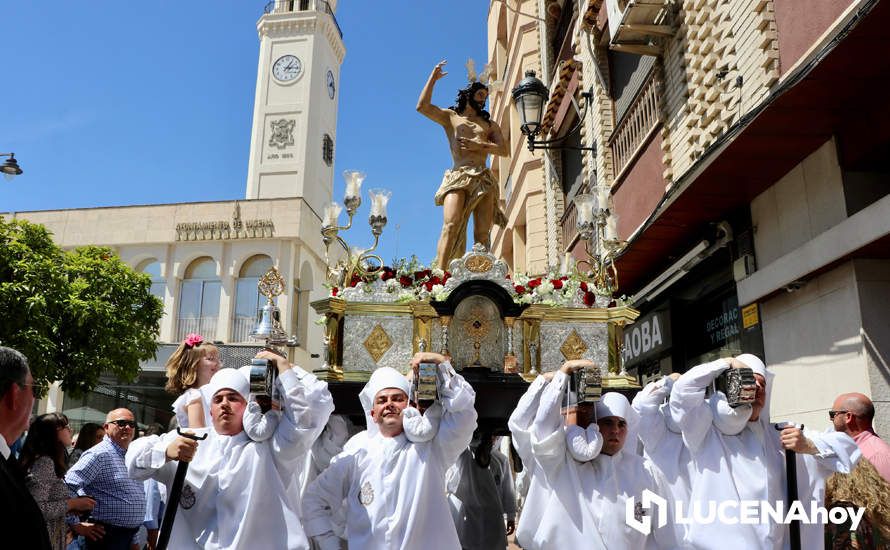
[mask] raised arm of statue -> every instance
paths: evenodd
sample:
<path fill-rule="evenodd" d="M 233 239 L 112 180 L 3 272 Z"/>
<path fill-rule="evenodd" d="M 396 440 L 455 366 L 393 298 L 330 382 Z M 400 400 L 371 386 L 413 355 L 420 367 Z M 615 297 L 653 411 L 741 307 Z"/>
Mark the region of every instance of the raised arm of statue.
<path fill-rule="evenodd" d="M 448 111 L 432 104 L 432 93 L 436 82 L 449 73 L 442 71 L 446 61 L 442 60 L 433 69 L 422 91 L 417 103 L 416 110 L 425 116 L 442 125 L 446 126 L 450 124 L 450 116 Z"/>

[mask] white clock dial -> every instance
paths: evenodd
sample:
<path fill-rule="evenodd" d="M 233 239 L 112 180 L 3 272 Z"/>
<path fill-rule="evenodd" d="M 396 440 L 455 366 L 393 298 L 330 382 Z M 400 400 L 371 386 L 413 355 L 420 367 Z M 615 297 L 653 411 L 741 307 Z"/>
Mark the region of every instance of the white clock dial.
<path fill-rule="evenodd" d="M 336 88 L 334 76 L 331 70 L 327 70 L 327 80 L 326 85 L 327 83 L 328 94 L 331 100 L 335 97 Z"/>
<path fill-rule="evenodd" d="M 284 55 L 277 59 L 273 65 L 272 69 L 272 73 L 275 78 L 280 81 L 285 82 L 291 81 L 299 77 L 303 69 L 301 60 L 293 55 Z"/>

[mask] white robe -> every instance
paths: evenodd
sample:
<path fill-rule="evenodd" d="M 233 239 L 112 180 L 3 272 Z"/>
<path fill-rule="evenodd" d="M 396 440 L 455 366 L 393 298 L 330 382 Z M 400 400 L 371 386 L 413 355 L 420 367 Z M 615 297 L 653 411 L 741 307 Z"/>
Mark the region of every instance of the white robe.
<path fill-rule="evenodd" d="M 305 455 L 323 428 L 334 407 L 326 383 L 297 367 L 280 374 L 283 416 L 273 436 L 264 442 L 251 441 L 243 431 L 233 436 L 220 435 L 211 428 L 194 430 L 197 434 L 208 433 L 207 440 L 199 442 L 198 449 L 189 467 L 182 496 L 174 524 L 169 548 L 186 550 L 199 549 L 277 548 L 307 549 L 308 542 L 301 526 L 298 489 L 293 482 L 303 464 Z M 164 435 L 139 438 L 130 445 L 125 459 L 131 478 L 141 480 L 152 477 L 171 488 L 178 462 L 165 459 L 166 448 L 177 436 L 175 431 Z"/>
<path fill-rule="evenodd" d="M 708 510 L 707 502 L 751 500 L 770 502 L 787 501 L 785 460 L 779 432 L 769 422 L 769 400 L 773 375 L 767 371 L 766 404 L 757 421 L 752 421 L 736 436 L 722 434 L 713 428 L 713 418 L 705 398 L 705 389 L 728 365 L 724 359 L 693 367 L 673 384 L 670 400 L 671 414 L 681 427 L 684 439 L 693 459 L 691 502 L 704 502 L 703 510 Z M 824 479 L 833 472 L 849 473 L 859 456 L 855 443 L 847 434 L 832 432 L 820 433 L 805 429 L 803 434 L 815 444 L 819 452 L 815 455 L 797 454 L 798 499 L 809 513 L 811 502 L 824 505 Z M 745 550 L 754 548 L 782 550 L 790 547 L 788 526 L 773 522 L 761 524 L 725 524 L 716 520 L 712 522 L 694 522 L 687 530 L 687 542 L 694 548 L 714 548 L 714 540 L 719 540 L 721 550 Z M 806 550 L 824 548 L 824 526 L 819 524 L 801 524 L 801 544 Z"/>
<path fill-rule="evenodd" d="M 565 508 L 561 506 L 558 496 L 553 492 L 533 453 L 531 432 L 542 393 L 548 382 L 543 376 L 538 376 L 530 385 L 519 401 L 508 421 L 514 447 L 523 463 L 523 469 L 518 478 L 524 481 L 520 484 L 520 491 L 525 491 L 523 505 L 516 531 L 516 540 L 525 550 L 536 550 L 547 548 L 549 543 L 553 544 L 552 548 L 572 548 L 565 545 L 574 539 L 564 534 L 571 526 L 561 526 L 565 513 Z"/>
<path fill-rule="evenodd" d="M 321 548 L 339 548 L 339 541 L 333 532 L 332 511 L 345 507 L 346 531 L 349 547 L 357 549 L 452 550 L 460 547 L 445 495 L 445 473 L 467 446 L 476 427 L 475 392 L 467 382 L 446 363 L 439 366 L 442 383 L 439 388 L 440 402 L 444 411 L 438 432 L 431 441 L 413 444 L 402 434 L 396 437 L 384 437 L 377 432 L 366 431 L 350 440 L 345 450 L 308 487 L 303 498 L 303 516 L 307 534 L 318 542 Z"/>
<path fill-rule="evenodd" d="M 639 414 L 638 437 L 642 445 L 644 458 L 660 472 L 670 491 L 670 495 L 660 495 L 669 500 L 671 508 L 677 500 L 685 504 L 689 502 L 691 493 L 692 461 L 689 451 L 683 441 L 680 428 L 671 419 L 666 400 L 670 394 L 673 383 L 672 378 L 664 377 L 658 381 L 647 384 L 634 398 L 632 406 Z M 672 521 L 675 541 L 683 541 L 685 537 L 686 525 Z"/>
<path fill-rule="evenodd" d="M 546 510 L 547 515 L 556 514 L 545 523 L 554 525 L 551 535 L 557 539 L 540 538 L 540 548 L 606 548 L 610 549 L 675 548 L 673 533 L 669 527 L 657 528 L 653 525 L 653 533 L 647 536 L 629 527 L 625 519 L 626 501 L 632 497 L 639 503 L 645 488 L 659 495 L 667 494 L 668 489 L 657 470 L 641 457 L 634 454 L 635 436 L 630 428 L 625 449 L 611 455 L 600 454 L 588 462 L 579 462 L 572 457 L 567 447 L 568 440 L 585 432 L 579 427 L 565 428 L 560 406 L 568 378 L 564 373 L 558 371 L 542 393 L 532 432 L 532 447 L 534 455 L 548 481 L 559 507 Z"/>

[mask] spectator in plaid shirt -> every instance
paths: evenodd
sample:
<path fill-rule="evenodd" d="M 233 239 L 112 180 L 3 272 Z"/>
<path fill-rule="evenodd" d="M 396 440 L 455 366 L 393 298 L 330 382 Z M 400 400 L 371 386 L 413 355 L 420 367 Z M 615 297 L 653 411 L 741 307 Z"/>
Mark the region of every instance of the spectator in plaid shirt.
<path fill-rule="evenodd" d="M 129 550 L 131 540 L 144 520 L 146 502 L 143 484 L 130 478 L 125 465 L 124 458 L 137 426 L 132 412 L 126 409 L 117 409 L 108 413 L 104 427 L 107 435 L 100 443 L 84 452 L 78 462 L 68 470 L 64 480 L 73 494 L 89 496 L 97 501 L 91 516 L 94 525 L 88 528 L 90 532 L 83 533 L 87 540 L 87 550 Z"/>

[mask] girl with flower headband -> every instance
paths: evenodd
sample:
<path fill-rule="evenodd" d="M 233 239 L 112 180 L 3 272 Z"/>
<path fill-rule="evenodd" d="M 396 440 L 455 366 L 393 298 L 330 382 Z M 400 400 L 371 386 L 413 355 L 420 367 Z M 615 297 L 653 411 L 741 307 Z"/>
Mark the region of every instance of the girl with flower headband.
<path fill-rule="evenodd" d="M 198 334 L 190 333 L 166 362 L 167 383 L 165 389 L 170 393 L 179 395 L 172 407 L 180 427 L 198 428 L 211 426 L 209 404 L 204 403 L 200 388 L 208 383 L 215 372 L 221 368 L 218 348 Z"/>

